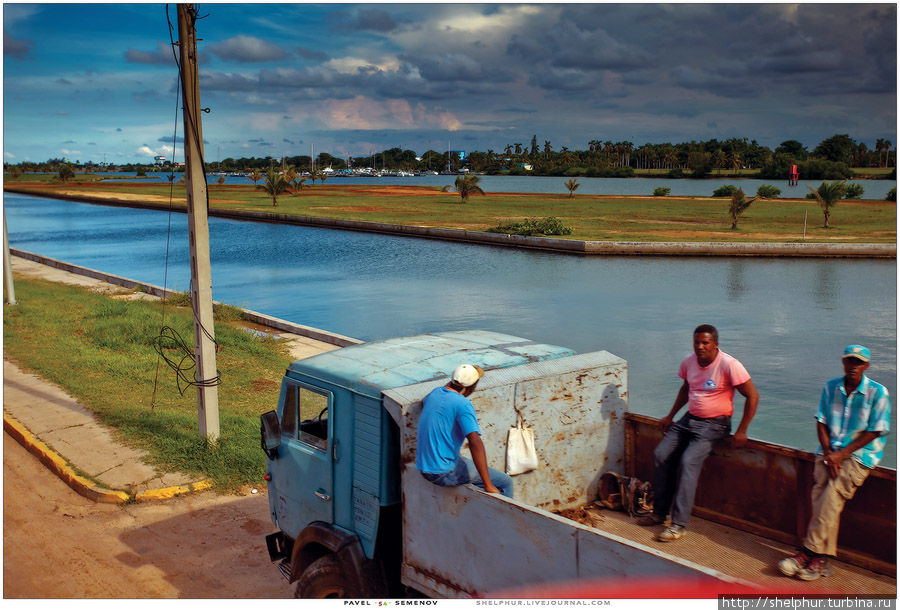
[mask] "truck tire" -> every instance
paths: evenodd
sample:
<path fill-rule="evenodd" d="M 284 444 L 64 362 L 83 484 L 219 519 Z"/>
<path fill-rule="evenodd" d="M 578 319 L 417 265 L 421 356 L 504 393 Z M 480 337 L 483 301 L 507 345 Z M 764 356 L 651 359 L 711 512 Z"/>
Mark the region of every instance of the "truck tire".
<path fill-rule="evenodd" d="M 298 580 L 295 592 L 295 598 L 349 598 L 355 595 L 353 584 L 349 580 L 342 569 L 340 563 L 335 555 L 330 554 L 321 557 L 313 562 L 302 574 Z"/>

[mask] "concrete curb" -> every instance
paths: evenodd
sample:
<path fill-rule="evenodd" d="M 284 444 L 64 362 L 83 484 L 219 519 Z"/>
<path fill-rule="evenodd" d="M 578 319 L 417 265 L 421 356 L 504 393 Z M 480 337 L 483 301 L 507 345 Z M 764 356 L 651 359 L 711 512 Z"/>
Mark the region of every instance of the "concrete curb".
<path fill-rule="evenodd" d="M 583 241 L 546 237 L 523 236 L 443 228 L 293 215 L 280 213 L 222 209 L 210 207 L 209 216 L 238 220 L 297 225 L 424 238 L 505 247 L 539 250 L 584 256 L 658 256 L 735 257 L 860 258 L 896 259 L 896 243 L 834 243 L 746 242 L 645 242 Z M 97 205 L 118 206 L 186 213 L 185 203 L 170 204 L 98 198 L 74 195 L 60 195 L 4 185 L 4 191 L 27 195 L 74 201 Z"/>
<path fill-rule="evenodd" d="M 67 272 L 103 281 L 133 290 L 138 290 L 164 299 L 175 292 L 158 286 L 103 272 L 15 248 L 10 248 L 11 255 L 15 256 Z M 241 310 L 243 319 L 258 324 L 341 347 L 360 344 L 361 340 L 307 326 L 297 324 L 278 318 L 243 308 L 236 308 Z"/>
<path fill-rule="evenodd" d="M 159 489 L 149 490 L 135 494 L 120 490 L 105 489 L 97 486 L 90 480 L 76 473 L 70 464 L 61 456 L 27 430 L 27 428 L 10 415 L 4 412 L 4 430 L 38 459 L 72 489 L 84 497 L 95 502 L 103 503 L 120 504 L 132 501 L 162 500 L 189 493 L 207 490 L 213 486 L 212 480 L 204 480 L 184 486 L 177 486 Z"/>

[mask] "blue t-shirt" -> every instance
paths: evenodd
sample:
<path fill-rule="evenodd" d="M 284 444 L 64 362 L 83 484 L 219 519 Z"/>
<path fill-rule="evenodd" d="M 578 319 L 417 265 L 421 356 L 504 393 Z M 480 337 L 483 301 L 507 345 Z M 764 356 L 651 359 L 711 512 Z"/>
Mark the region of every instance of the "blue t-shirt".
<path fill-rule="evenodd" d="M 420 472 L 438 474 L 445 473 L 454 469 L 462 445 L 468 434 L 472 432 L 480 433 L 476 415 L 470 400 L 456 392 L 445 387 L 440 387 L 429 393 L 423 400 L 423 407 L 418 423 L 416 461 L 416 465 Z"/>

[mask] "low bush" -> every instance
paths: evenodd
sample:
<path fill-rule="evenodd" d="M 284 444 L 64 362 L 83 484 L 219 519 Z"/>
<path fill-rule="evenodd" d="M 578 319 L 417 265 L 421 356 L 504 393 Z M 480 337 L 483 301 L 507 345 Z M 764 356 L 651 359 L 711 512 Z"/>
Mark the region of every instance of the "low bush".
<path fill-rule="evenodd" d="M 729 197 L 739 189 L 733 185 L 724 185 L 716 189 L 712 192 L 712 197 Z"/>
<path fill-rule="evenodd" d="M 756 196 L 762 198 L 777 198 L 781 194 L 781 190 L 776 187 L 772 185 L 761 185 L 757 191 Z"/>
<path fill-rule="evenodd" d="M 527 236 L 556 235 L 569 235 L 573 233 L 573 229 L 564 225 L 558 218 L 552 216 L 541 219 L 530 218 L 519 222 L 500 224 L 496 227 L 488 229 L 488 232 Z"/>
<path fill-rule="evenodd" d="M 667 174 L 667 178 L 679 179 L 684 178 L 685 174 L 681 168 L 675 168 L 670 170 Z"/>
<path fill-rule="evenodd" d="M 887 201 L 891 201 L 896 202 L 896 187 L 893 187 L 886 195 L 885 200 Z"/>
<path fill-rule="evenodd" d="M 653 192 L 653 196 L 662 197 L 668 196 L 671 190 L 669 187 L 656 187 Z"/>
<path fill-rule="evenodd" d="M 848 183 L 845 188 L 845 197 L 848 199 L 860 199 L 864 192 L 863 186 L 857 183 Z"/>

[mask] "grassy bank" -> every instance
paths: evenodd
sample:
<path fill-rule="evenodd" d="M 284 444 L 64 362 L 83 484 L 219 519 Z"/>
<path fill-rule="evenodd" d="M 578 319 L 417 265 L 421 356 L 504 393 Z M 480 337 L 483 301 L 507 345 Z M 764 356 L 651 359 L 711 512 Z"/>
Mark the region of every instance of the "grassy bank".
<path fill-rule="evenodd" d="M 561 180 L 559 194 L 488 193 L 484 196 L 473 196 L 464 204 L 454 192 L 445 193 L 434 187 L 373 185 L 351 185 L 334 180 L 279 197 L 277 207 L 273 206 L 271 197 L 249 185 L 209 185 L 210 206 L 218 208 L 275 212 L 287 214 L 483 231 L 496 226 L 531 218 L 556 217 L 573 230 L 566 238 L 579 240 L 757 242 L 788 242 L 801 241 L 806 218 L 806 241 L 834 243 L 883 243 L 896 241 L 896 204 L 880 201 L 845 201 L 832 208 L 831 227 L 824 230 L 822 210 L 798 190 L 795 198 L 755 201 L 741 219 L 737 230 L 730 230 L 729 199 L 706 197 L 633 197 L 590 195 L 568 196 Z M 113 198 L 169 204 L 171 186 L 159 184 L 101 184 L 61 186 L 37 185 L 28 188 L 36 194 L 88 196 L 103 200 Z M 173 204 L 184 207 L 186 187 L 176 184 L 171 192 Z"/>
<path fill-rule="evenodd" d="M 4 306 L 4 354 L 23 366 L 58 385 L 92 411 L 130 445 L 148 451 L 152 463 L 166 469 L 176 469 L 193 475 L 213 478 L 220 489 L 233 489 L 246 484 L 259 484 L 265 471 L 265 456 L 259 448 L 259 414 L 276 407 L 280 379 L 289 361 L 285 348 L 276 340 L 254 336 L 229 324 L 237 316 L 225 308 L 215 326 L 215 335 L 220 348 L 216 361 L 222 377 L 219 393 L 221 438 L 213 451 L 198 437 L 196 391 L 190 387 L 180 396 L 173 371 L 160 362 L 155 399 L 153 403 L 158 358 L 153 346 L 163 324 L 163 305 L 158 301 L 119 300 L 80 288 L 33 279 L 16 278 L 17 306 Z M 165 307 L 165 324 L 175 329 L 189 345 L 194 344 L 190 309 L 170 306 Z"/>

